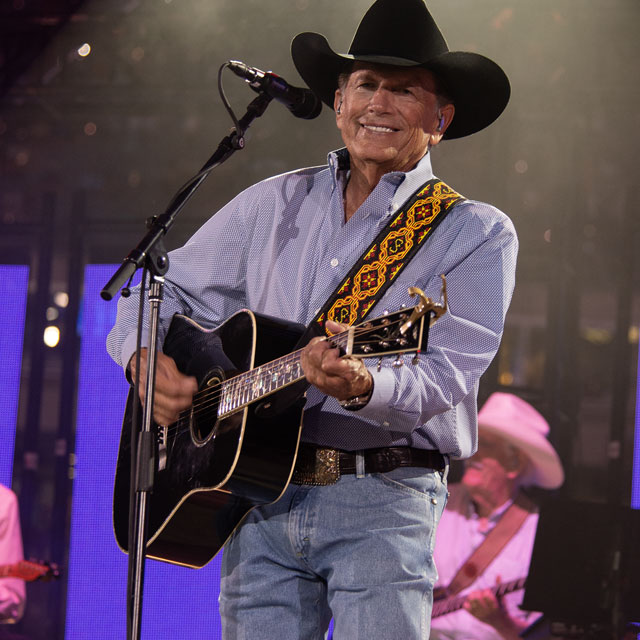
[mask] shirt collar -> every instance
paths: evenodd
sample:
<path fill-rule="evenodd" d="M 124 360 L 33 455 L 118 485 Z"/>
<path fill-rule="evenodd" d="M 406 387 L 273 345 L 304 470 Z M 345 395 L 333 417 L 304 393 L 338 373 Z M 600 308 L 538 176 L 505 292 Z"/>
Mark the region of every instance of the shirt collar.
<path fill-rule="evenodd" d="M 493 511 L 489 518 L 490 521 L 497 522 L 502 516 L 509 507 L 513 504 L 514 500 L 509 498 L 505 503 Z"/>
<path fill-rule="evenodd" d="M 478 530 L 486 536 L 496 525 L 499 520 L 513 503 L 513 499 L 509 499 L 499 507 L 493 511 L 489 517 L 483 520 L 476 512 L 473 503 L 469 497 L 468 512 L 468 517 L 479 526 L 482 521 L 482 526 Z"/>
<path fill-rule="evenodd" d="M 401 205 L 423 184 L 434 177 L 429 153 L 426 153 L 414 168 L 407 172 L 396 171 L 384 175 L 382 179 L 387 180 L 397 185 L 394 200 L 396 208 Z M 328 153 L 328 163 L 332 178 L 334 189 L 345 184 L 350 167 L 350 157 L 347 148 L 342 148 Z"/>
<path fill-rule="evenodd" d="M 340 184 L 344 184 L 345 180 L 350 168 L 350 157 L 346 148 L 337 149 L 328 153 L 327 161 L 330 171 L 333 189 L 339 188 Z"/>

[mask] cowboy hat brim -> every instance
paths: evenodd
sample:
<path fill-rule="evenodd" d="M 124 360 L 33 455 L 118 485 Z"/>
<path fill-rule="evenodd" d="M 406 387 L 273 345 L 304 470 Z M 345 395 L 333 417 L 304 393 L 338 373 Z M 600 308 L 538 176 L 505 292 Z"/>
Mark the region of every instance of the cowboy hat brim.
<path fill-rule="evenodd" d="M 418 67 L 427 69 L 436 75 L 446 94 L 455 105 L 455 117 L 442 137 L 449 139 L 464 137 L 481 130 L 497 119 L 507 105 L 510 95 L 510 84 L 503 70 L 493 61 L 479 54 L 470 52 L 446 51 L 423 62 L 385 55 L 355 55 L 334 53 L 324 36 L 318 33 L 304 32 L 296 36 L 292 42 L 291 51 L 294 63 L 301 77 L 326 105 L 333 109 L 339 74 L 349 71 L 355 61 L 404 67 Z"/>
<path fill-rule="evenodd" d="M 516 431 L 508 431 L 496 424 L 479 420 L 479 428 L 481 432 L 490 432 L 500 437 L 525 453 L 529 460 L 529 467 L 523 479 L 524 485 L 533 485 L 548 489 L 555 489 L 562 485 L 564 478 L 564 471 L 558 455 L 555 450 L 545 437 L 536 433 Z"/>
<path fill-rule="evenodd" d="M 543 416 L 531 405 L 523 399 L 510 393 L 494 392 L 488 398 L 478 413 L 479 434 L 490 432 L 508 442 L 525 453 L 531 462 L 523 478 L 524 484 L 531 484 L 550 489 L 556 488 L 561 485 L 564 479 L 563 466 L 557 453 L 547 438 L 549 431 L 549 425 Z"/>

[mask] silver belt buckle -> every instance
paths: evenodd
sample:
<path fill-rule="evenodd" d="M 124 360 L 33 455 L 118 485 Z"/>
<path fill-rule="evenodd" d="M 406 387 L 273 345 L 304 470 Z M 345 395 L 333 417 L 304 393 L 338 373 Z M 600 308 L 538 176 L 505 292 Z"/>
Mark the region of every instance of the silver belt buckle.
<path fill-rule="evenodd" d="M 316 450 L 315 469 L 314 474 L 318 485 L 323 486 L 335 484 L 340 478 L 339 455 L 338 451 L 334 449 L 321 448 Z"/>
<path fill-rule="evenodd" d="M 337 450 L 328 448 L 315 448 L 312 460 L 311 456 L 301 455 L 292 476 L 292 482 L 298 484 L 320 486 L 325 486 L 334 484 L 340 479 L 339 453 Z"/>

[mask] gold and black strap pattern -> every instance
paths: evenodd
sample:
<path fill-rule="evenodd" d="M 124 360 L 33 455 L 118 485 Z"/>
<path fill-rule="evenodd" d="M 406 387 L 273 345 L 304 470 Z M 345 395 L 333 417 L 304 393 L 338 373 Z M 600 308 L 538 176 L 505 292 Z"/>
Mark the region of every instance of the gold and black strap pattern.
<path fill-rule="evenodd" d="M 360 323 L 371 309 L 383 295 L 401 271 L 409 262 L 453 206 L 465 198 L 440 180 L 432 179 L 410 198 L 389 223 L 385 226 L 353 267 L 340 285 L 318 313 L 312 324 L 317 324 L 323 329 L 327 319 L 350 325 Z"/>

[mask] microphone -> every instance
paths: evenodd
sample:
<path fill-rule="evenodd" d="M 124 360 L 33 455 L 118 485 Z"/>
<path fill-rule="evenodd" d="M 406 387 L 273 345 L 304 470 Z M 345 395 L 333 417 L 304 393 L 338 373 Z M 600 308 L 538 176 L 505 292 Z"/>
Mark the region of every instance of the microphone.
<path fill-rule="evenodd" d="M 271 72 L 265 72 L 247 65 L 240 61 L 230 60 L 227 65 L 235 74 L 245 79 L 251 88 L 258 93 L 262 92 L 286 106 L 296 118 L 313 119 L 321 113 L 322 103 L 315 93 L 308 89 L 291 86 L 282 78 Z"/>

